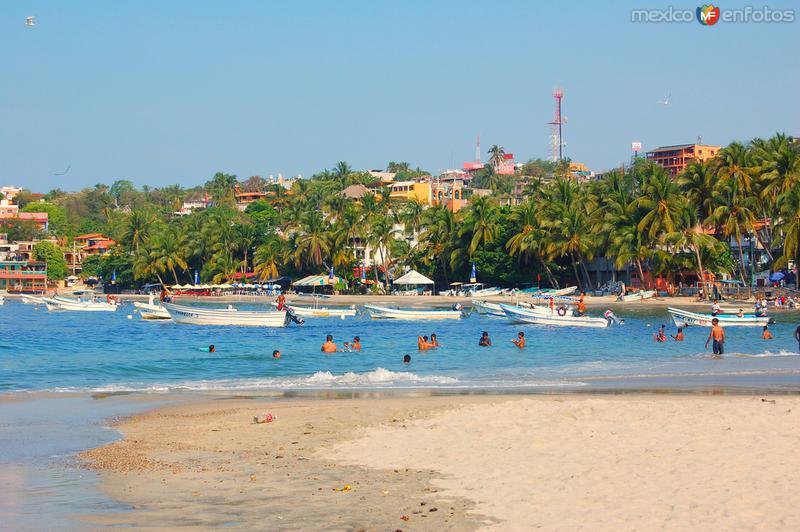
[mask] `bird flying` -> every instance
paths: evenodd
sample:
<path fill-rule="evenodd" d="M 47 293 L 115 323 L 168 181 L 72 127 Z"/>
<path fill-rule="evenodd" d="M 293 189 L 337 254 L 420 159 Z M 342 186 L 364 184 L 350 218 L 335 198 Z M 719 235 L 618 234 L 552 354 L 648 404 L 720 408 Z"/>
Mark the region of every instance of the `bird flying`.
<path fill-rule="evenodd" d="M 36 17 L 34 16 L 27 16 L 25 20 L 25 26 L 28 27 L 32 27 L 36 25 Z"/>
<path fill-rule="evenodd" d="M 671 94 L 667 94 L 669 95 L 663 100 L 659 100 L 657 103 L 664 105 L 669 105 Z"/>

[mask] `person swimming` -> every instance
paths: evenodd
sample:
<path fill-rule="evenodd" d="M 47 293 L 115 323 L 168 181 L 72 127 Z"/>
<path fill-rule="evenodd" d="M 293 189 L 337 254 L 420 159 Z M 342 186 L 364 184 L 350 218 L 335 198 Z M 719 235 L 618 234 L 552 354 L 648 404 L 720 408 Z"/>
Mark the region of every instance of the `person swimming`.
<path fill-rule="evenodd" d="M 518 331 L 518 338 L 516 339 L 512 339 L 511 342 L 515 344 L 519 349 L 524 349 L 525 345 L 525 339 L 524 332 L 520 331 L 519 333 Z"/>
<path fill-rule="evenodd" d="M 405 354 L 403 358 L 403 363 L 406 364 L 410 364 L 411 360 L 411 356 L 409 354 Z"/>
<path fill-rule="evenodd" d="M 214 353 L 216 350 L 214 343 L 208 346 L 209 347 L 200 348 L 200 350 L 205 352 Z"/>
<path fill-rule="evenodd" d="M 418 336 L 418 348 L 420 351 L 430 349 L 432 346 L 429 342 L 428 336 Z"/>
<path fill-rule="evenodd" d="M 490 338 L 488 332 L 484 331 L 480 337 L 478 345 L 481 346 L 492 346 L 492 343 Z"/>
<path fill-rule="evenodd" d="M 762 334 L 761 338 L 764 340 L 770 340 L 774 338 L 772 334 L 769 330 L 767 325 L 763 326 Z"/>
<path fill-rule="evenodd" d="M 350 346 L 353 351 L 359 351 L 362 349 L 362 345 L 360 341 L 360 337 L 359 336 L 355 336 Z"/>
<path fill-rule="evenodd" d="M 657 334 L 654 335 L 654 340 L 658 342 L 665 342 L 667 339 L 665 332 L 665 325 L 662 324 Z"/>
<path fill-rule="evenodd" d="M 281 352 L 278 350 L 274 350 L 272 356 L 275 359 L 279 359 L 281 356 Z"/>
<path fill-rule="evenodd" d="M 676 341 L 684 341 L 684 337 L 683 328 L 679 327 L 677 331 L 677 334 L 671 337 Z"/>
<path fill-rule="evenodd" d="M 321 347 L 321 351 L 325 353 L 335 353 L 338 349 L 336 345 L 333 341 L 333 337 L 330 334 L 326 336 L 326 341 Z"/>
<path fill-rule="evenodd" d="M 433 332 L 430 337 L 430 347 L 439 347 L 440 345 L 438 341 L 437 335 Z"/>

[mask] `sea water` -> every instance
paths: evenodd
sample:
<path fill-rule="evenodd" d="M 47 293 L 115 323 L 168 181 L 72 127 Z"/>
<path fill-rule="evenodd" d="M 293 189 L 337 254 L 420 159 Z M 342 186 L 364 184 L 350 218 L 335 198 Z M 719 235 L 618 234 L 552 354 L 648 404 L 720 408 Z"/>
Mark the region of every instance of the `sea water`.
<path fill-rule="evenodd" d="M 683 383 L 750 385 L 756 387 L 779 387 L 800 384 L 800 358 L 793 334 L 800 320 L 800 313 L 780 313 L 771 327 L 775 340 L 761 340 L 761 327 L 727 327 L 726 356 L 717 360 L 704 347 L 708 328 L 686 328 L 684 342 L 655 343 L 653 336 L 661 324 L 667 325 L 667 335 L 676 333 L 665 308 L 633 306 L 614 308 L 625 323 L 604 329 L 547 327 L 514 324 L 505 319 L 474 314 L 462 320 L 422 321 L 372 320 L 365 314 L 352 318 L 307 318 L 304 325 L 276 329 L 182 325 L 167 321 L 142 320 L 129 302 L 116 312 L 49 312 L 43 308 L 12 301 L 0 308 L 0 392 L 48 391 L 53 392 L 285 391 L 290 390 L 401 388 L 476 389 L 573 388 L 613 384 L 617 386 L 667 379 L 678 388 Z M 363 351 L 323 354 L 319 348 L 330 333 L 339 347 L 360 335 Z M 441 348 L 417 352 L 417 335 L 437 334 Z M 528 347 L 521 351 L 510 342 L 520 330 L 525 332 Z M 493 347 L 478 347 L 478 339 L 485 330 L 493 341 Z M 239 308 L 267 310 L 267 305 L 248 304 Z M 271 358 L 275 349 L 282 351 L 280 360 Z M 411 354 L 411 364 L 403 364 L 403 355 Z M 216 352 L 207 352 L 208 345 L 215 344 Z"/>

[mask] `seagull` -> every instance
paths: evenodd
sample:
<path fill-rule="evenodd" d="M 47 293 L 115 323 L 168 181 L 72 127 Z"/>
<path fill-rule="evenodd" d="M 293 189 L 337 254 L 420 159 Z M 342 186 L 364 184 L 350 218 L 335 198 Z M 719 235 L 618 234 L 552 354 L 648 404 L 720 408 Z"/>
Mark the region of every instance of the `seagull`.
<path fill-rule="evenodd" d="M 25 26 L 30 27 L 32 27 L 36 25 L 36 17 L 34 16 L 27 16 L 25 20 Z"/>
<path fill-rule="evenodd" d="M 657 101 L 658 104 L 667 105 L 669 105 L 671 94 L 667 94 L 669 95 L 663 100 L 661 100 Z"/>
<path fill-rule="evenodd" d="M 69 171 L 71 167 L 71 165 L 68 165 L 64 172 L 60 173 L 55 173 L 54 175 L 58 176 L 62 176 L 67 174 Z"/>

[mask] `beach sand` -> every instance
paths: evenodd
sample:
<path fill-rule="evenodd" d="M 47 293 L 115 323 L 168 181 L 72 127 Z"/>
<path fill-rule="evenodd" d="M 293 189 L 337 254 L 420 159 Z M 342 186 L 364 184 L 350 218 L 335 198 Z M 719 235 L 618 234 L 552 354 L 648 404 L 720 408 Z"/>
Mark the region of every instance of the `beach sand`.
<path fill-rule="evenodd" d="M 372 530 L 734 530 L 800 530 L 800 397 L 793 395 L 747 396 L 711 395 L 570 395 L 552 396 L 363 397 L 356 399 L 305 399 L 270 401 L 261 398 L 205 399 L 195 403 L 167 407 L 127 419 L 119 425 L 125 439 L 81 455 L 103 473 L 103 489 L 115 499 L 132 506 L 131 513 L 84 517 L 88 526 L 121 526 L 168 528 L 190 524 L 201 528 Z M 253 416 L 271 411 L 278 419 L 268 424 L 253 424 Z"/>

